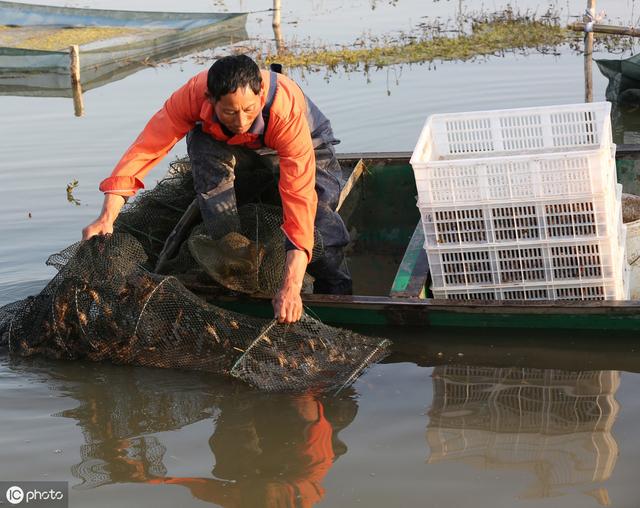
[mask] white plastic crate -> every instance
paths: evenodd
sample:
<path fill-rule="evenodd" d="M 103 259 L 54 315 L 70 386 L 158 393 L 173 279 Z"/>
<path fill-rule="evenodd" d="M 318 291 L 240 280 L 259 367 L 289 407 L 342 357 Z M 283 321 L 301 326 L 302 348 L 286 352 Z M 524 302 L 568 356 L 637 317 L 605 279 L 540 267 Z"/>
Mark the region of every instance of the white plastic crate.
<path fill-rule="evenodd" d="M 447 159 L 542 153 L 576 150 L 590 150 L 608 148 L 612 145 L 610 115 L 610 104 L 606 102 L 596 102 L 565 105 L 431 115 L 427 120 L 413 154 L 411 162 L 418 164 Z"/>
<path fill-rule="evenodd" d="M 504 157 L 489 160 L 475 161 L 460 160 L 433 163 L 423 167 L 414 165 L 414 175 L 420 203 L 430 206 L 459 204 L 461 205 L 480 202 L 504 202 L 586 195 L 607 192 L 615 181 L 615 161 L 611 154 L 603 150 L 579 154 L 553 154 Z"/>
<path fill-rule="evenodd" d="M 605 279 L 618 280 L 621 285 L 623 253 L 619 251 L 623 246 L 615 239 L 606 238 L 593 241 L 583 242 L 568 241 L 562 242 L 534 242 L 526 244 L 453 249 L 428 249 L 427 254 L 434 289 L 496 286 L 500 285 L 549 283 L 558 282 L 565 283 L 577 280 L 597 281 Z"/>
<path fill-rule="evenodd" d="M 504 286 L 489 288 L 431 289 L 435 299 L 469 300 L 526 300 L 530 301 L 553 300 L 623 300 L 629 297 L 625 293 L 622 285 L 611 279 L 605 279 L 599 282 L 583 281 L 574 281 L 562 284 L 539 284 L 525 287 L 521 286 Z"/>
<path fill-rule="evenodd" d="M 428 118 L 411 157 L 420 201 L 426 206 L 445 204 L 472 204 L 482 201 L 508 201 L 571 196 L 605 192 L 615 181 L 614 145 L 611 138 L 610 103 L 604 102 L 571 105 L 434 115 Z"/>
<path fill-rule="evenodd" d="M 457 300 L 612 300 L 626 300 L 630 298 L 630 280 L 631 270 L 626 258 L 626 226 L 620 222 L 617 248 L 612 250 L 611 258 L 600 255 L 601 242 L 581 247 L 575 244 L 574 249 L 567 244 L 562 247 L 551 248 L 551 257 L 540 250 L 511 250 L 495 249 L 492 256 L 486 256 L 485 251 L 467 251 L 471 254 L 459 256 L 463 264 L 452 265 L 450 257 L 440 273 L 440 279 L 432 274 L 432 280 L 447 280 L 452 283 L 441 287 L 431 286 L 434 298 L 447 298 Z M 493 259 L 498 261 L 498 271 L 486 271 Z M 475 281 L 477 284 L 453 285 L 461 280 Z M 467 270 L 464 278 L 460 278 L 460 269 Z M 486 280 L 498 280 L 495 284 L 486 284 Z"/>
<path fill-rule="evenodd" d="M 532 201 L 521 201 L 517 203 L 487 203 L 459 206 L 425 206 L 419 203 L 425 238 L 425 249 L 433 248 L 482 246 L 495 244 L 553 240 L 588 240 L 617 236 L 619 225 L 622 221 L 620 203 L 622 187 L 617 184 L 616 191 L 579 198 Z"/>

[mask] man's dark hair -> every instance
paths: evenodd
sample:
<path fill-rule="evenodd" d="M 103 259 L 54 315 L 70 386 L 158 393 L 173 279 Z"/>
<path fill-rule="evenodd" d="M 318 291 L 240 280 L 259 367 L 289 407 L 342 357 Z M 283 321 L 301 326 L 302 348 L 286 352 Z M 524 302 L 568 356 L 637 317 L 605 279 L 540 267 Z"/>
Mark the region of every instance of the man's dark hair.
<path fill-rule="evenodd" d="M 235 92 L 239 88 L 249 87 L 256 95 L 260 92 L 262 80 L 259 67 L 251 58 L 245 55 L 233 55 L 223 57 L 215 62 L 208 71 L 207 86 L 210 95 L 216 101 L 226 94 Z"/>

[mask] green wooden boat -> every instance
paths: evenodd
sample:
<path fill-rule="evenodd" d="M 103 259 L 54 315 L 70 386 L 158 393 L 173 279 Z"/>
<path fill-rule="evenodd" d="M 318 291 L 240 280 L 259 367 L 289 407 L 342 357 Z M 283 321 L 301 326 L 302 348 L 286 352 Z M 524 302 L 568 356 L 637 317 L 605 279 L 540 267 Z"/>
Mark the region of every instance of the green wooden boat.
<path fill-rule="evenodd" d="M 366 154 L 344 154 L 340 156 L 341 165 L 350 176 L 340 201 L 340 212 L 351 233 L 353 243 L 348 248 L 349 264 L 354 280 L 354 296 L 302 295 L 307 311 L 328 323 L 340 325 L 364 325 L 475 328 L 549 329 L 616 331 L 640 331 L 640 301 L 458 301 L 430 298 L 427 259 L 423 249 L 424 240 L 415 198 L 417 194 L 412 170 L 409 164 L 410 153 L 370 153 Z M 191 288 L 203 297 L 222 307 L 262 317 L 270 317 L 273 313 L 269 297 L 253 296 L 220 297 L 201 285 Z M 640 147 L 619 144 L 617 151 L 618 170 L 640 158 Z"/>

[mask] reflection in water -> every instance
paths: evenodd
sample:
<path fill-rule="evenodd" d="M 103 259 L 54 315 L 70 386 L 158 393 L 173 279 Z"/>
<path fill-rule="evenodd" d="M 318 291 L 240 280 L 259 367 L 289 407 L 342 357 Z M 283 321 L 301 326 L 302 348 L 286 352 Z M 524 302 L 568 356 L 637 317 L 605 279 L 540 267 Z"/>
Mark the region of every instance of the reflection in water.
<path fill-rule="evenodd" d="M 85 441 L 81 448 L 81 463 L 72 466 L 72 474 L 82 482 L 74 488 L 87 489 L 117 483 L 171 484 L 184 486 L 198 499 L 227 507 L 246 506 L 312 506 L 324 496 L 322 482 L 336 458 L 346 453 L 346 447 L 337 437 L 338 432 L 350 424 L 357 412 L 356 402 L 349 396 L 325 398 L 310 394 L 296 395 L 258 393 L 228 382 L 211 380 L 200 374 L 176 372 L 170 376 L 152 369 L 89 367 L 84 365 L 76 379 L 71 369 L 60 370 L 64 379 L 64 391 L 80 402 L 80 406 L 57 415 L 76 420 L 82 429 Z M 167 449 L 157 433 L 176 430 L 207 418 L 212 418 L 213 428 L 209 443 L 215 465 L 210 476 L 170 476 L 164 462 Z M 87 376 L 87 370 L 93 370 L 96 374 Z"/>
<path fill-rule="evenodd" d="M 559 495 L 561 487 L 582 486 L 602 504 L 608 505 L 608 491 L 591 484 L 607 480 L 612 474 L 618 454 L 618 445 L 610 431 L 620 408 L 614 397 L 620 383 L 619 371 L 598 371 L 572 372 L 552 369 L 512 368 L 490 368 L 452 365 L 435 367 L 433 374 L 434 394 L 426 436 L 430 450 L 429 463 L 462 462 L 481 469 L 500 470 L 521 470 L 531 472 L 537 480 L 522 494 L 522 498 L 544 498 Z"/>

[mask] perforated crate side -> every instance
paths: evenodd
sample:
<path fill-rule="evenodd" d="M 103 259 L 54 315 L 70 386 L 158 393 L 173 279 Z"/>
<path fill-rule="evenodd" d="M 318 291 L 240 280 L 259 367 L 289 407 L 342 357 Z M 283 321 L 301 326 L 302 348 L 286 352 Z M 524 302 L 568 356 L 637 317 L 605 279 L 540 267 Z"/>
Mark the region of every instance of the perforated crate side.
<path fill-rule="evenodd" d="M 620 282 L 612 279 L 606 279 L 599 282 L 575 281 L 571 283 L 559 284 L 542 284 L 522 286 L 505 286 L 489 288 L 430 288 L 435 299 L 465 300 L 483 300 L 487 301 L 506 300 L 542 301 L 543 300 L 572 301 L 595 300 L 595 301 L 620 299 Z"/>
<path fill-rule="evenodd" d="M 438 288 L 460 288 L 484 289 L 488 286 L 493 286 L 516 283 L 525 284 L 566 282 L 575 280 L 596 281 L 612 278 L 621 279 L 622 270 L 621 261 L 623 257 L 620 243 L 617 237 L 585 242 L 554 242 L 504 245 L 479 248 L 447 249 L 427 249 L 427 254 L 433 287 Z"/>
<path fill-rule="evenodd" d="M 515 202 L 525 200 L 568 198 L 609 192 L 615 183 L 615 160 L 610 149 L 604 148 L 587 152 L 573 153 L 556 153 L 520 156 L 507 156 L 482 159 L 447 161 L 436 161 L 414 165 L 413 170 L 420 202 L 426 206 L 478 204 L 485 202 Z"/>
<path fill-rule="evenodd" d="M 532 201 L 515 204 L 501 203 L 460 206 L 430 207 L 419 205 L 427 248 L 465 247 L 489 245 L 507 242 L 524 242 L 554 240 L 585 240 L 603 238 L 616 234 L 621 219 L 619 214 L 621 189 L 619 185 L 615 192 L 580 198 L 536 202 Z"/>
<path fill-rule="evenodd" d="M 605 102 L 564 105 L 431 115 L 427 120 L 416 145 L 411 160 L 412 165 L 445 158 L 451 159 L 501 154 L 517 154 L 556 151 L 599 149 L 611 144 L 610 104 Z"/>

